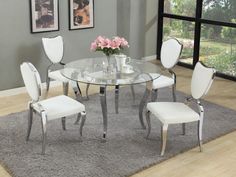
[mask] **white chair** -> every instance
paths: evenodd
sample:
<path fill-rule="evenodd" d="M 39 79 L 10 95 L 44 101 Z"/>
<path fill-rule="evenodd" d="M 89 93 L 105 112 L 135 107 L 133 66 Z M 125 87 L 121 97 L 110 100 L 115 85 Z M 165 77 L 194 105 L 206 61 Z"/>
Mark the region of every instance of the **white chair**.
<path fill-rule="evenodd" d="M 30 97 L 31 97 L 32 101 L 29 102 L 29 108 L 28 127 L 26 139 L 28 142 L 30 134 L 33 120 L 33 112 L 37 113 L 41 116 L 42 130 L 42 154 L 46 153 L 45 152 L 46 138 L 46 134 L 47 122 L 53 120 L 57 119 L 62 118 L 62 127 L 64 131 L 66 128 L 65 123 L 65 117 L 76 114 L 78 114 L 77 118 L 80 117 L 82 118 L 80 128 L 80 134 L 82 137 L 82 132 L 83 126 L 85 122 L 86 117 L 85 106 L 79 102 L 67 96 L 63 95 L 50 98 L 40 101 L 41 91 L 41 81 L 40 76 L 37 70 L 31 63 L 25 62 L 21 64 L 20 68 L 24 83 Z"/>
<path fill-rule="evenodd" d="M 192 77 L 191 84 L 191 95 L 193 95 L 185 100 L 188 102 L 192 101 L 196 103 L 200 112 L 196 112 L 187 105 L 183 103 L 177 102 L 152 102 L 147 104 L 147 109 L 146 116 L 148 128 L 147 138 L 149 136 L 151 129 L 150 115 L 151 113 L 161 121 L 162 127 L 161 131 L 162 133 L 161 137 L 162 139 L 161 156 L 163 156 L 165 151 L 166 144 L 167 138 L 167 133 L 168 125 L 173 124 L 182 124 L 183 128 L 183 134 L 185 134 L 185 123 L 193 122 L 198 120 L 198 136 L 200 151 L 202 150 L 202 130 L 204 114 L 204 109 L 200 102 L 200 98 L 205 95 L 208 91 L 212 83 L 215 74 L 215 70 L 213 68 L 209 68 L 198 62 L 195 67 Z"/>
<path fill-rule="evenodd" d="M 61 74 L 60 70 L 53 70 L 50 68 L 55 67 L 56 63 L 58 65 L 64 66 L 66 64 L 62 63 L 62 62 L 64 50 L 63 44 L 63 40 L 62 36 L 56 36 L 58 37 L 50 38 L 42 38 L 42 42 L 45 53 L 47 57 L 51 63 L 48 67 L 47 69 L 46 82 L 46 87 L 47 91 L 49 90 L 50 82 L 51 79 L 55 80 L 60 81 L 63 83 L 63 91 L 64 95 L 68 95 L 68 91 L 69 83 L 70 80 L 65 77 Z M 77 93 L 81 95 L 82 97 L 82 94 L 79 86 L 77 82 L 75 83 L 73 83 L 72 86 L 77 97 Z M 88 93 L 89 85 L 87 85 L 86 91 L 86 95 L 88 99 Z"/>
<path fill-rule="evenodd" d="M 182 51 L 183 46 L 177 39 L 171 38 L 164 42 L 163 43 L 161 49 L 161 62 L 164 68 L 168 70 L 168 71 L 171 75 L 171 77 L 166 76 L 162 75 L 153 81 L 152 90 L 152 101 L 156 101 L 158 89 L 168 87 L 170 87 L 171 85 L 172 89 L 173 101 L 176 101 L 176 96 L 175 92 L 176 88 L 176 75 L 172 70 L 172 69 L 176 64 L 178 61 Z M 156 73 L 150 73 L 151 76 L 155 74 Z"/>

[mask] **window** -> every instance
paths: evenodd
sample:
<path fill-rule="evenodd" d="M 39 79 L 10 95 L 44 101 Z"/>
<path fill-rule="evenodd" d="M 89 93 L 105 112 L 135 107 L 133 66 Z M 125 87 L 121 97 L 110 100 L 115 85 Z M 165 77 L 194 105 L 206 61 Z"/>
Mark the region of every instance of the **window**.
<path fill-rule="evenodd" d="M 225 22 L 229 22 L 235 23 L 236 13 L 236 1 L 234 0 L 203 0 L 202 14 L 202 18 L 204 19 L 216 21 Z"/>
<path fill-rule="evenodd" d="M 195 16 L 196 8 L 196 0 L 164 0 L 164 12 L 169 14 L 173 14 L 177 15 L 186 16 L 194 17 Z"/>
<path fill-rule="evenodd" d="M 159 0 L 157 46 L 157 56 L 160 56 L 160 52 L 162 41 L 167 39 L 169 37 L 176 37 L 184 46 L 179 64 L 193 68 L 198 61 L 202 61 L 206 65 L 215 67 L 217 71 L 217 75 L 226 78 L 231 79 L 236 81 L 236 0 Z"/>
<path fill-rule="evenodd" d="M 183 48 L 182 53 L 180 57 L 180 61 L 184 63 L 191 64 L 192 64 L 193 60 L 193 56 L 194 40 L 194 32 L 195 24 L 192 22 L 187 21 L 183 20 L 174 19 L 170 18 L 164 18 L 163 29 L 163 39 L 164 41 L 171 37 L 177 38 L 183 45 Z"/>
<path fill-rule="evenodd" d="M 235 77 L 236 75 L 236 43 L 236 28 L 225 27 L 214 25 L 208 25 L 204 24 L 201 28 L 202 30 L 201 34 L 200 51 L 200 60 L 205 64 L 208 66 L 215 67 L 218 72 Z"/>

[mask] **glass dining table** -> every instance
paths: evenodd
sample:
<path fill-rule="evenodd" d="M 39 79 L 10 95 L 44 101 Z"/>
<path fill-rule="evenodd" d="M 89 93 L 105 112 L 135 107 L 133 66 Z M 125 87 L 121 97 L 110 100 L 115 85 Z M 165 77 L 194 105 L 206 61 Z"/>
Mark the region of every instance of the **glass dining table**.
<path fill-rule="evenodd" d="M 61 71 L 62 75 L 70 80 L 82 83 L 94 85 L 98 85 L 100 88 L 100 101 L 102 110 L 103 120 L 103 138 L 105 139 L 107 134 L 108 120 L 107 109 L 106 94 L 107 86 L 115 86 L 115 110 L 118 114 L 119 96 L 119 90 L 120 86 L 130 85 L 131 87 L 133 98 L 135 98 L 135 94 L 133 88 L 134 84 L 139 84 L 146 83 L 146 88 L 144 94 L 140 102 L 139 107 L 139 120 L 141 125 L 144 130 L 146 127 L 143 120 L 143 110 L 146 104 L 148 98 L 151 93 L 152 89 L 152 84 L 153 80 L 158 78 L 161 74 L 161 70 L 159 66 L 146 61 L 135 59 L 131 59 L 127 65 L 129 70 L 122 71 L 118 70 L 118 66 L 114 57 L 111 57 L 110 65 L 112 69 L 108 73 L 107 68 L 108 63 L 106 57 L 101 57 L 97 58 L 87 58 L 81 59 L 67 63 Z"/>

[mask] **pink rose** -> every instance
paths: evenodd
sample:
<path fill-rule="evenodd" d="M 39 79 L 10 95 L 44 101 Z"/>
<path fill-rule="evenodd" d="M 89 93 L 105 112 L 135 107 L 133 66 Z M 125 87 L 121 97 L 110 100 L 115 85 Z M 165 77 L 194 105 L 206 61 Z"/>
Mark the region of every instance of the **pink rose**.
<path fill-rule="evenodd" d="M 119 48 L 120 44 L 118 43 L 114 40 L 112 40 L 111 43 L 111 48 L 114 49 Z"/>
<path fill-rule="evenodd" d="M 91 45 L 90 50 L 95 51 L 96 51 L 97 47 L 97 45 L 96 41 L 92 42 Z"/>
<path fill-rule="evenodd" d="M 113 41 L 115 42 L 118 47 L 121 45 L 122 41 L 120 37 L 115 37 Z"/>
<path fill-rule="evenodd" d="M 121 46 L 123 47 L 127 47 L 125 46 L 129 47 L 128 42 L 124 39 L 126 38 L 121 38 Z"/>

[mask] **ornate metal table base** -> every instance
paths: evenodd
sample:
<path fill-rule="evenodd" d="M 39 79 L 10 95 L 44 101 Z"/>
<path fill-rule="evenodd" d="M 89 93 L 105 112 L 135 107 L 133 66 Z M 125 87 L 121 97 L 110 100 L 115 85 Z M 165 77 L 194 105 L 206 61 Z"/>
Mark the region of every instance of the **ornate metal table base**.
<path fill-rule="evenodd" d="M 108 120 L 107 111 L 106 92 L 106 86 L 100 86 L 100 99 L 102 111 L 103 117 L 103 137 L 105 140 L 107 133 Z M 143 110 L 151 93 L 152 89 L 152 81 L 150 81 L 146 83 L 146 89 L 142 99 L 139 106 L 139 120 L 142 128 L 145 129 L 146 129 L 146 127 L 143 120 Z M 115 88 L 115 109 L 116 113 L 118 113 L 119 95 L 119 85 L 116 85 Z"/>
<path fill-rule="evenodd" d="M 146 83 L 146 90 L 142 99 L 139 106 L 139 120 L 142 127 L 144 129 L 146 128 L 145 124 L 143 120 L 143 109 L 144 109 L 151 91 L 152 85 L 152 80 L 158 78 L 160 75 L 160 68 L 156 65 L 142 60 L 132 59 L 126 66 L 130 66 L 132 73 L 126 72 L 122 73 L 114 71 L 114 73 L 108 75 L 104 73 L 104 62 L 106 65 L 107 61 L 108 60 L 104 57 L 99 58 L 86 58 L 74 61 L 69 63 L 64 66 L 64 69 L 61 70 L 61 74 L 72 81 L 71 84 L 74 90 L 74 92 L 78 101 L 83 101 L 85 100 L 81 92 L 78 82 L 85 83 L 87 84 L 86 90 L 87 100 L 88 98 L 88 93 L 89 85 L 100 85 L 100 99 L 102 111 L 103 121 L 103 140 L 106 140 L 108 121 L 106 97 L 106 86 L 115 86 L 115 113 L 118 114 L 119 112 L 119 86 L 131 86 L 131 93 L 133 97 L 133 102 L 135 99 L 135 97 L 133 85 L 137 84 Z M 115 65 L 117 63 L 116 58 L 112 58 Z M 157 73 L 151 76 L 149 73 Z M 79 123 L 79 117 L 75 123 Z"/>

